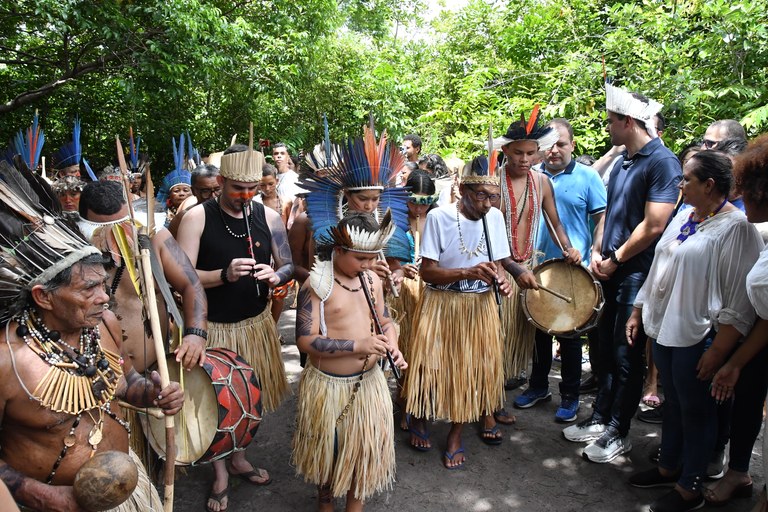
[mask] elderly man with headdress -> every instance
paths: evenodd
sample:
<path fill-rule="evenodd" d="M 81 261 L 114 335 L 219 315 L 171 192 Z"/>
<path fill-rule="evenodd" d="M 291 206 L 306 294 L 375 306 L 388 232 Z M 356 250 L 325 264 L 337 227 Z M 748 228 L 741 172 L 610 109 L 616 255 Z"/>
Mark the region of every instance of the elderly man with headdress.
<path fill-rule="evenodd" d="M 524 117 L 510 124 L 504 136 L 494 139 L 494 149 L 501 149 L 505 157 L 501 170 L 501 210 L 505 219 L 506 230 L 511 250 L 511 257 L 517 263 L 529 269 L 535 268 L 538 259 L 535 248 L 540 225 L 551 226 L 549 234 L 561 249 L 559 254 L 571 264 L 580 264 L 581 256 L 578 249 L 572 245 L 560 221 L 557 210 L 553 186 L 547 175 L 534 169 L 540 151 L 549 149 L 559 138 L 558 132 L 549 126 L 539 127 L 539 106 L 535 105 L 527 123 Z M 527 319 L 522 307 L 519 291 L 512 285 L 513 293 L 505 303 L 503 310 L 502 328 L 504 335 L 504 367 L 506 379 L 512 379 L 526 368 L 533 355 L 534 347 L 535 328 Z M 507 424 L 515 421 L 502 409 L 496 415 L 499 422 Z M 483 439 L 494 444 L 500 438 L 500 431 Z M 548 218 L 549 223 L 541 223 L 542 217 Z M 548 391 L 540 396 L 548 396 Z"/>
<path fill-rule="evenodd" d="M 253 200 L 260 180 L 264 159 L 262 153 L 253 150 L 251 129 L 250 146 L 236 145 L 227 149 L 221 159 L 220 176 L 216 179 L 221 187 L 221 196 L 194 207 L 185 214 L 177 234 L 178 242 L 196 269 L 208 297 L 208 346 L 226 348 L 237 353 L 251 365 L 261 384 L 262 402 L 266 411 L 274 411 L 290 391 L 286 377 L 276 327 L 269 308 L 269 289 L 286 283 L 292 278 L 293 268 L 285 227 L 279 214 Z M 266 470 L 256 469 L 246 460 L 244 451 L 238 451 L 228 461 L 218 460 L 213 463 L 216 476 L 207 505 L 209 510 L 217 512 L 228 507 L 228 472 L 254 485 L 266 485 L 272 481 Z M 274 269 L 269 263 L 274 260 Z"/>
<path fill-rule="evenodd" d="M 128 433 L 121 409 L 114 400 L 119 397 L 139 407 L 158 405 L 167 414 L 176 414 L 183 403 L 183 394 L 176 382 L 161 390 L 158 375 L 153 373 L 151 380 L 141 377 L 127 360 L 122 359 L 120 327 L 115 317 L 106 307 L 109 298 L 104 287 L 106 277 L 100 251 L 86 242 L 53 214 L 52 191 L 26 169 L 19 172 L 0 162 L 0 188 L 3 192 L 0 253 L 0 370 L 5 378 L 0 385 L 0 447 L 0 476 L 18 502 L 29 509 L 50 511 L 79 509 L 72 486 L 79 469 L 96 453 L 112 452 L 103 456 L 109 461 L 121 460 L 130 468 L 132 459 L 139 469 L 139 485 L 115 511 L 136 511 L 160 510 L 162 503 L 136 457 L 128 457 Z M 104 505 L 112 490 L 106 489 L 96 497 Z M 115 464 L 100 467 L 105 474 L 116 470 Z"/>
<path fill-rule="evenodd" d="M 662 144 L 656 133 L 654 117 L 662 105 L 639 94 L 629 92 L 606 83 L 607 130 L 614 146 L 624 145 L 626 149 L 613 168 L 607 191 L 607 205 L 605 217 L 596 227 L 590 269 L 602 281 L 605 302 L 598 329 L 601 376 L 596 404 L 591 417 L 563 431 L 565 438 L 574 442 L 593 442 L 584 449 L 584 457 L 593 462 L 606 463 L 631 450 L 632 446 L 628 436 L 632 418 L 642 395 L 646 338 L 643 333 L 638 333 L 633 344 L 629 346 L 624 330 L 636 297 L 650 269 L 656 244 L 670 219 L 679 196 L 678 185 L 681 179 L 680 163 L 675 155 Z"/>
<path fill-rule="evenodd" d="M 508 295 L 511 291 L 502 268 L 512 274 L 521 288 L 537 288 L 532 273 L 511 260 L 502 212 L 492 207 L 492 203 L 499 200 L 499 178 L 495 174 L 495 158 L 491 158 L 487 173 L 463 175 L 461 185 L 461 201 L 428 212 L 420 249 L 422 259 L 420 273 L 427 286 L 416 312 L 411 340 L 409 369 L 405 380 L 407 411 L 413 418 L 410 427 L 412 446 L 421 452 L 432 448 L 424 420 L 442 419 L 452 422 L 442 463 L 448 469 L 455 469 L 464 465 L 464 451 L 461 438 L 464 424 L 482 419 L 482 430 L 492 432 L 496 427 L 492 413 L 500 408 L 504 400 L 503 353 L 499 313 L 491 288 L 497 285 L 502 294 Z"/>

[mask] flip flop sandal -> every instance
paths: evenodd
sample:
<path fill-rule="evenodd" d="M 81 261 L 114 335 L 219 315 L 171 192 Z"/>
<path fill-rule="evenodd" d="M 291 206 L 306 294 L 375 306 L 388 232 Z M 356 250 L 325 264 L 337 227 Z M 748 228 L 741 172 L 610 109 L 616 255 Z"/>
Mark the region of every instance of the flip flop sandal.
<path fill-rule="evenodd" d="M 266 472 L 265 470 L 259 468 L 246 472 L 238 473 L 230 472 L 230 475 L 239 478 L 248 483 L 255 486 L 264 486 L 268 485 L 272 482 L 272 478 L 268 476 L 266 481 L 261 482 L 250 479 L 253 477 L 258 477 L 262 478 Z"/>
<path fill-rule="evenodd" d="M 405 432 L 409 432 L 410 428 L 411 415 L 410 413 L 406 413 L 401 421 L 399 426 L 401 431 Z M 403 425 L 403 420 L 405 423 L 405 425 Z"/>
<path fill-rule="evenodd" d="M 503 437 L 497 434 L 501 434 L 501 432 L 497 424 L 495 426 L 489 429 L 481 429 L 480 434 L 480 438 L 485 444 L 494 446 L 502 444 Z M 492 436 L 487 436 L 490 434 Z"/>
<path fill-rule="evenodd" d="M 408 417 L 407 419 L 408 431 L 410 434 L 416 436 L 419 440 L 430 442 L 430 434 L 428 430 L 423 431 L 419 431 L 411 427 L 410 423 L 412 418 Z M 431 450 L 433 448 L 430 446 L 420 446 L 416 445 L 411 441 L 409 441 L 409 445 L 414 449 L 421 452 L 426 452 Z"/>
<path fill-rule="evenodd" d="M 646 394 L 642 399 L 643 404 L 651 408 L 656 408 L 661 405 L 661 401 L 659 397 L 653 394 Z"/>
<path fill-rule="evenodd" d="M 228 508 L 228 498 L 229 487 L 227 486 L 224 490 L 218 493 L 211 491 L 206 502 L 206 510 L 209 512 L 215 512 L 208 504 L 209 500 L 215 501 L 219 506 L 219 512 L 226 512 Z M 227 501 L 227 505 L 225 508 L 221 508 L 221 504 L 225 498 Z"/>
<path fill-rule="evenodd" d="M 459 454 L 464 452 L 463 443 L 456 451 L 451 453 L 446 450 L 443 455 L 448 461 L 453 462 L 455 456 Z M 450 467 L 444 459 L 443 463 L 445 468 L 449 470 L 454 470 L 463 467 L 465 459 L 458 464 Z"/>

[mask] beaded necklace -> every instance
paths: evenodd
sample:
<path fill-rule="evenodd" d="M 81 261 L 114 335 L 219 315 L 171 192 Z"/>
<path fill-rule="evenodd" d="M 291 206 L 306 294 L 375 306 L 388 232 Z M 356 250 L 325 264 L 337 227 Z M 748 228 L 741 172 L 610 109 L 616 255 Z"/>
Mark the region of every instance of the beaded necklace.
<path fill-rule="evenodd" d="M 216 202 L 222 222 L 228 234 L 237 239 L 241 239 L 247 237 L 248 231 L 241 234 L 234 233 L 228 225 L 224 215 L 224 213 L 219 201 L 217 198 Z M 250 229 L 251 223 L 251 215 L 249 215 L 246 221 Z"/>
<path fill-rule="evenodd" d="M 481 254 L 486 254 L 486 244 L 485 233 L 483 232 L 481 236 L 480 240 L 476 248 L 470 251 L 466 246 L 462 235 L 460 214 L 458 204 L 456 210 L 456 218 L 457 222 L 459 239 L 460 247 L 460 252 L 463 254 L 469 254 L 470 257 L 475 257 Z"/>
<path fill-rule="evenodd" d="M 676 237 L 681 243 L 691 236 L 696 233 L 698 225 L 716 215 L 725 205 L 728 201 L 727 197 L 716 209 L 705 217 L 697 221 L 693 218 L 695 214 L 695 208 L 691 211 L 687 221 L 680 227 L 680 234 Z"/>
<path fill-rule="evenodd" d="M 30 393 L 17 371 L 13 350 L 9 348 L 14 372 L 20 384 L 29 397 L 52 411 L 74 415 L 75 419 L 63 442 L 63 446 L 45 483 L 50 484 L 69 449 L 77 443 L 75 433 L 84 412 L 92 418 L 93 426 L 87 437 L 88 443 L 94 452 L 103 438 L 104 413 L 112 418 L 130 433 L 130 426 L 111 410 L 111 402 L 115 397 L 115 390 L 119 379 L 123 374 L 122 369 L 123 359 L 119 355 L 101 347 L 99 327 L 82 329 L 78 347 L 72 347 L 62 340 L 58 331 L 48 329 L 32 310 L 27 308 L 11 320 L 17 323 L 16 333 L 32 351 L 51 366 L 34 391 Z M 98 420 L 90 413 L 94 409 L 98 410 Z M 6 335 L 7 344 L 10 338 Z"/>
<path fill-rule="evenodd" d="M 521 197 L 522 201 L 520 208 L 518 210 L 518 202 L 515 197 L 512 179 L 509 173 L 505 173 L 506 196 L 509 197 L 509 201 L 505 201 L 506 205 L 506 221 L 508 236 L 511 241 L 511 250 L 513 259 L 517 262 L 527 261 L 532 256 L 534 233 L 537 226 L 533 223 L 539 209 L 537 190 L 533 178 L 532 171 L 529 170 L 526 179 L 526 185 Z M 528 207 L 528 212 L 527 216 L 528 226 L 527 238 L 522 253 L 518 250 L 518 230 L 527 203 Z"/>

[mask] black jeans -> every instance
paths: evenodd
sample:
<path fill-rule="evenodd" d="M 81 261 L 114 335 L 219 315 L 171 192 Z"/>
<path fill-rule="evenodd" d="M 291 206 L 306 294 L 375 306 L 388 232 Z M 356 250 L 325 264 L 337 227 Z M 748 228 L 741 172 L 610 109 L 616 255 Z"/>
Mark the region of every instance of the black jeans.
<path fill-rule="evenodd" d="M 572 338 L 557 336 L 557 340 L 560 342 L 561 372 L 562 380 L 559 387 L 562 398 L 578 399 L 581 373 L 582 341 L 580 337 Z M 537 329 L 535 336 L 535 351 L 530 379 L 530 389 L 548 389 L 549 385 L 548 380 L 552 365 L 552 346 L 553 336 Z"/>
<path fill-rule="evenodd" d="M 748 472 L 753 447 L 761 428 L 763 421 L 763 407 L 768 389 L 768 346 L 760 352 L 741 370 L 739 379 L 734 389 L 734 398 L 718 407 L 718 435 L 715 447 L 716 452 L 724 450 L 726 444 L 730 438 L 729 461 L 729 467 L 735 471 Z"/>
<path fill-rule="evenodd" d="M 623 438 L 627 435 L 641 396 L 644 377 L 646 336 L 644 332 L 638 333 L 637 340 L 631 347 L 627 342 L 625 327 L 633 308 L 635 298 L 646 277 L 644 274 L 631 274 L 627 276 L 616 276 L 602 283 L 605 299 L 604 309 L 598 325 L 600 360 L 599 388 L 592 418 L 615 427 Z"/>

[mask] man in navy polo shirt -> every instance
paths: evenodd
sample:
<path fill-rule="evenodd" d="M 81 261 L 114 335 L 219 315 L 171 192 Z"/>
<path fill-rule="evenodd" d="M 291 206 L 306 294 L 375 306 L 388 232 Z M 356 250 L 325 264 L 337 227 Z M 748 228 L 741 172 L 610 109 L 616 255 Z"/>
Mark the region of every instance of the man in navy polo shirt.
<path fill-rule="evenodd" d="M 596 226 L 602 220 L 606 205 L 606 190 L 597 171 L 572 159 L 572 153 L 574 149 L 573 128 L 566 119 L 558 118 L 548 123 L 558 134 L 558 140 L 551 148 L 545 151 L 542 171 L 549 177 L 553 187 L 560 220 L 573 246 L 581 253 L 583 265 L 589 265 L 593 238 L 590 217 Z M 560 346 L 562 380 L 560 384 L 561 404 L 555 415 L 555 421 L 570 422 L 576 420 L 579 407 L 579 390 L 581 374 L 581 337 L 568 338 L 557 336 Z M 515 408 L 528 408 L 541 401 L 548 401 L 552 398 L 549 389 L 548 377 L 552 364 L 552 336 L 538 329 L 535 334 L 536 348 L 528 389 L 514 400 Z M 563 250 L 552 240 L 542 215 L 536 243 L 537 251 L 543 254 L 543 260 L 562 258 Z"/>
<path fill-rule="evenodd" d="M 631 312 L 635 298 L 648 273 L 654 254 L 655 245 L 670 219 L 679 194 L 678 185 L 682 176 L 680 165 L 675 155 L 663 145 L 656 135 L 654 116 L 663 106 L 639 94 L 631 93 L 606 83 L 607 130 L 613 145 L 625 145 L 626 149 L 613 167 L 607 191 L 607 208 L 603 221 L 597 225 L 590 268 L 603 283 L 605 304 L 598 328 L 601 367 L 600 386 L 592 417 L 563 431 L 565 438 L 575 442 L 592 442 L 584 450 L 583 456 L 592 462 L 605 463 L 632 449 L 628 435 L 632 419 L 642 393 L 646 337 L 643 332 L 632 346 L 627 343 L 625 324 Z"/>

